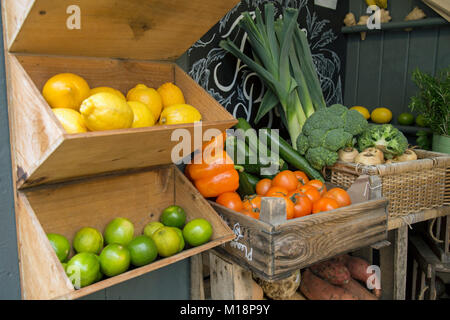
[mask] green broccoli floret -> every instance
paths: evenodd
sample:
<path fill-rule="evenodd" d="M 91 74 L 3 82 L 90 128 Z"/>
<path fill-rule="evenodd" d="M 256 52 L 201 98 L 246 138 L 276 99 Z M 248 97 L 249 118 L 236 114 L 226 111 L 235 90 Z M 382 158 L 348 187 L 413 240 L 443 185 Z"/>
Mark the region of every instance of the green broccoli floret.
<path fill-rule="evenodd" d="M 297 141 L 297 150 L 301 155 L 305 155 L 309 147 L 308 138 L 302 133 L 298 136 Z"/>
<path fill-rule="evenodd" d="M 349 110 L 346 115 L 345 131 L 353 135 L 354 136 L 361 134 L 368 127 L 368 123 L 366 119 L 363 117 L 361 115 L 358 111 L 354 110 Z"/>
<path fill-rule="evenodd" d="M 404 153 L 408 146 L 408 141 L 402 132 L 390 124 L 386 124 L 382 125 L 372 125 L 362 132 L 358 139 L 358 149 L 361 151 L 371 147 L 376 147 L 383 151 L 386 159 L 391 159 L 396 156 L 400 155 Z"/>
<path fill-rule="evenodd" d="M 340 117 L 341 117 L 349 111 L 346 107 L 340 104 L 335 104 L 331 106 L 327 109 L 327 110 L 332 113 Z"/>
<path fill-rule="evenodd" d="M 337 104 L 328 108 L 318 110 L 307 119 L 303 127 L 302 132 L 297 139 L 297 151 L 301 154 L 306 156 L 306 158 L 314 168 L 320 170 L 325 166 L 331 166 L 337 161 L 338 157 L 337 151 L 345 147 L 354 145 L 355 136 L 363 131 L 368 125 L 367 121 L 358 111 L 352 110 L 350 111 L 344 106 Z"/>
<path fill-rule="evenodd" d="M 327 166 L 331 166 L 336 162 L 338 158 L 338 154 L 325 148 L 321 147 L 316 147 L 318 148 L 310 148 L 307 152 L 305 156 L 306 160 L 310 163 L 312 167 L 320 171 L 323 167 Z"/>
<path fill-rule="evenodd" d="M 324 144 L 327 148 L 328 149 L 332 151 L 337 151 L 347 146 L 351 143 L 353 136 L 342 128 L 337 128 L 339 129 L 334 129 L 327 132 L 326 135 L 325 139 Z"/>
<path fill-rule="evenodd" d="M 336 129 L 344 126 L 344 120 L 340 117 L 338 115 L 327 112 L 328 109 L 320 109 L 311 115 L 304 124 L 301 132 L 307 136 L 311 135 L 313 130 L 318 129 L 327 130 Z"/>

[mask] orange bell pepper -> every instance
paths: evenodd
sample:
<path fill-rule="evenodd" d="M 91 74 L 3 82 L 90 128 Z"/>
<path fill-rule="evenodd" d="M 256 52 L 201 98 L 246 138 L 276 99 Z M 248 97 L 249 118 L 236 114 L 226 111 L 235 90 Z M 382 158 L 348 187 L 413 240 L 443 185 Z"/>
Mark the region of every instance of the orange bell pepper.
<path fill-rule="evenodd" d="M 195 156 L 192 163 L 186 166 L 185 173 L 188 178 L 194 182 L 194 184 L 201 194 L 206 198 L 216 197 L 223 193 L 235 191 L 239 188 L 239 175 L 237 171 L 234 167 L 234 163 L 227 153 L 223 149 L 219 154 L 215 153 L 208 155 L 204 159 L 202 153 Z"/>

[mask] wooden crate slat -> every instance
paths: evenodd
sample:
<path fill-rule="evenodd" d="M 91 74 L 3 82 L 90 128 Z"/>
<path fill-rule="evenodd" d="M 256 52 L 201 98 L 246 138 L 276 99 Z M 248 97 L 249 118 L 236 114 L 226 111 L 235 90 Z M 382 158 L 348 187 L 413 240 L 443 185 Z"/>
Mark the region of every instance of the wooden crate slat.
<path fill-rule="evenodd" d="M 240 2 L 237 0 L 223 0 L 219 1 L 197 0 L 173 0 L 169 1 L 147 0 L 120 0 L 116 1 L 106 0 L 79 0 L 75 2 L 70 0 L 40 0 L 28 1 L 20 0 L 20 4 L 14 5 L 9 4 L 17 1 L 9 1 L 3 0 L 4 5 L 8 10 L 8 16 L 18 17 L 7 21 L 9 30 L 7 39 L 8 49 L 12 52 L 19 52 L 61 55 L 72 55 L 126 58 L 130 59 L 167 60 L 175 60 L 200 38 L 230 10 Z M 67 22 L 72 15 L 66 11 L 73 5 L 78 6 L 80 15 L 80 29 L 68 29 Z M 24 11 L 29 13 L 24 18 Z"/>

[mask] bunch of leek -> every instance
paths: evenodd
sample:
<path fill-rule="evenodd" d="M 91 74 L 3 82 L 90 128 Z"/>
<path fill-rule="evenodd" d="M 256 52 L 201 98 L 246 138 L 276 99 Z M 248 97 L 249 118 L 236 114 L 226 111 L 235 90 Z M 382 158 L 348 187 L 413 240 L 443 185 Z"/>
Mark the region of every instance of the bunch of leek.
<path fill-rule="evenodd" d="M 244 12 L 239 25 L 247 34 L 253 53 L 253 59 L 244 54 L 230 39 L 221 41 L 220 46 L 241 60 L 261 78 L 267 88 L 256 117 L 255 122 L 259 122 L 264 115 L 277 106 L 281 106 L 280 114 L 283 121 L 288 130 L 293 147 L 296 148 L 296 141 L 306 120 L 317 109 L 326 107 L 324 98 L 314 65 L 305 33 L 299 27 L 297 21 L 299 13 L 297 9 L 288 8 L 283 10 L 283 17 L 275 20 L 275 6 L 271 3 L 267 3 L 264 8 L 265 12 L 264 20 L 260 9 L 255 9 L 255 22 L 248 12 Z"/>

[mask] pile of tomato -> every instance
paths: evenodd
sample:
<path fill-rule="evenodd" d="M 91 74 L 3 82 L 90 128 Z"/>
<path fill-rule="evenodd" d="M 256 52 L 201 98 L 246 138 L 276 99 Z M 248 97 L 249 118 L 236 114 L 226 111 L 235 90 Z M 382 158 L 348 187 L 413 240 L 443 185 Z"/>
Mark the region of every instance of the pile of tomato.
<path fill-rule="evenodd" d="M 338 188 L 333 188 L 328 190 L 323 182 L 319 180 L 310 180 L 304 172 L 286 170 L 279 173 L 272 179 L 261 179 L 256 185 L 256 194 L 247 196 L 242 200 L 237 192 L 226 192 L 217 197 L 216 202 L 230 209 L 254 218 L 259 219 L 262 197 L 279 197 L 284 199 L 286 204 L 286 219 L 293 219 L 321 212 L 333 210 L 342 207 L 350 205 L 351 201 L 350 197 L 344 189 Z"/>

